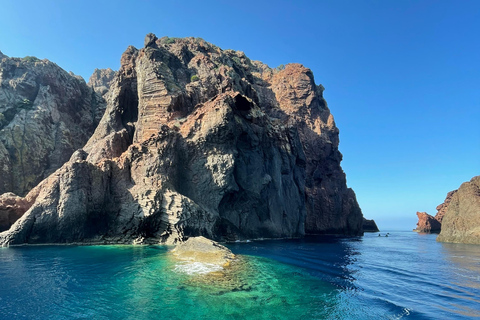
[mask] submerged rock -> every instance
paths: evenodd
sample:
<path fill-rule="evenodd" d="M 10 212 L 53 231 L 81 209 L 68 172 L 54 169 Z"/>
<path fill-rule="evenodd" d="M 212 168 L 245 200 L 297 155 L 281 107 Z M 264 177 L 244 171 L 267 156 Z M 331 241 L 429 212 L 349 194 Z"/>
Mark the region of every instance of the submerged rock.
<path fill-rule="evenodd" d="M 480 244 L 480 176 L 473 177 L 469 182 L 463 183 L 457 191 L 451 196 L 451 200 L 443 218 L 441 231 L 436 241 L 446 242 Z"/>
<path fill-rule="evenodd" d="M 218 243 L 201 236 L 199 237 L 190 237 L 187 241 L 177 244 L 175 248 L 171 252 L 176 259 L 183 262 L 194 263 L 199 263 L 208 266 L 214 265 L 223 268 L 229 266 L 235 257 L 235 256 L 229 249 Z"/>
<path fill-rule="evenodd" d="M 347 187 L 345 175 L 340 166 L 342 157 L 338 149 L 338 130 L 323 95 L 323 87 L 315 84 L 312 71 L 298 64 L 292 64 L 279 71 L 247 58 L 242 52 L 221 49 L 198 38 L 169 39 L 148 35 L 143 49 L 128 47 L 121 58 L 121 67 L 114 77 L 109 91 L 105 96 L 108 101 L 107 109 L 95 132 L 79 153 L 47 179 L 33 205 L 8 232 L 0 234 L 0 244 L 93 242 L 114 243 L 153 242 L 174 243 L 188 237 L 202 235 L 217 240 L 300 237 L 306 234 L 332 233 L 352 235 L 362 234 L 363 217 L 353 191 Z"/>

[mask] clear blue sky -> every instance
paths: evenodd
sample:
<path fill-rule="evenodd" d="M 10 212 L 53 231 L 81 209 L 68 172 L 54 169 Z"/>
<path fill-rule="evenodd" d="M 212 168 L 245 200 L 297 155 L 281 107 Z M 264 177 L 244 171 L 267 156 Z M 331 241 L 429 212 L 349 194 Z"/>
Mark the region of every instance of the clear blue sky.
<path fill-rule="evenodd" d="M 0 50 L 11 57 L 31 55 L 51 60 L 67 70 L 88 78 L 95 68 L 118 68 L 121 53 L 130 45 L 142 47 L 145 34 L 152 32 L 159 36 L 182 37 L 189 36 L 200 37 L 223 48 L 244 51 L 251 59 L 263 61 L 272 67 L 292 62 L 302 63 L 313 70 L 316 82 L 325 85 L 325 97 L 340 129 L 340 150 L 344 155 L 343 168 L 347 175 L 348 185 L 354 189 L 365 216 L 376 220 L 381 229 L 396 228 L 411 229 L 415 227 L 417 210 L 434 214 L 436 205 L 442 203 L 447 192 L 480 173 L 480 1 L 390 1 L 386 0 L 366 1 L 354 0 L 346 1 L 264 1 L 27 1 L 0 1 Z"/>

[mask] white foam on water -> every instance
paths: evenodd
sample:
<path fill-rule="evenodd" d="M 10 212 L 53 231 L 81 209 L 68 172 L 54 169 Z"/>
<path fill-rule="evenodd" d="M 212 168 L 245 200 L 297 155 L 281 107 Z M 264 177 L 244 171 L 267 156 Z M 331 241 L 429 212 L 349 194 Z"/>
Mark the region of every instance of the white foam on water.
<path fill-rule="evenodd" d="M 184 273 L 191 275 L 198 274 L 207 274 L 212 272 L 224 270 L 221 266 L 214 264 L 208 263 L 194 262 L 192 263 L 188 263 L 177 265 L 175 266 L 174 270 L 175 272 Z"/>

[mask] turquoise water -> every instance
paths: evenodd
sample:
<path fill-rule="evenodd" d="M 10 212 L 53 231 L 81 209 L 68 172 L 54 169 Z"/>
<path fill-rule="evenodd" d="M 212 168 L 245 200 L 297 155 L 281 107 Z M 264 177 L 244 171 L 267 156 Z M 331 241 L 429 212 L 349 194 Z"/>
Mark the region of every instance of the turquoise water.
<path fill-rule="evenodd" d="M 232 251 L 241 256 L 241 262 L 232 268 L 237 271 L 224 277 L 218 276 L 190 275 L 179 271 L 177 262 L 171 259 L 166 246 L 45 246 L 4 248 L 0 250 L 0 319 L 324 319 L 470 319 L 480 316 L 480 246 L 436 243 L 434 235 L 424 235 L 411 232 L 391 232 L 388 238 L 372 234 L 356 238 L 332 238 L 322 237 L 285 241 L 264 241 L 230 244 Z"/>

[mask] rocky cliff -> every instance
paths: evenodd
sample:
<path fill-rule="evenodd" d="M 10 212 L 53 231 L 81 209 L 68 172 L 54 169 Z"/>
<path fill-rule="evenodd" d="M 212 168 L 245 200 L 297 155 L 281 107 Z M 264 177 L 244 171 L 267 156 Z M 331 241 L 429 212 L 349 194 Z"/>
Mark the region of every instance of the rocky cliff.
<path fill-rule="evenodd" d="M 11 58 L 1 55 L 0 66 L 0 193 L 11 192 L 23 196 L 40 182 L 64 164 L 76 150 L 82 147 L 93 133 L 102 116 L 106 106 L 105 102 L 90 89 L 82 78 L 69 74 L 55 64 L 47 60 L 40 60 L 34 57 L 16 58 Z"/>
<path fill-rule="evenodd" d="M 109 68 L 105 69 L 95 69 L 88 82 L 88 86 L 92 88 L 95 92 L 102 96 L 103 96 L 107 93 L 116 74 L 116 72 Z"/>
<path fill-rule="evenodd" d="M 363 222 L 363 231 L 366 232 L 377 232 L 381 231 L 378 229 L 378 227 L 373 219 L 365 219 L 364 217 Z"/>
<path fill-rule="evenodd" d="M 461 243 L 480 244 L 480 176 L 476 176 L 469 181 L 462 184 L 458 190 L 451 195 L 451 200 L 443 217 L 441 231 L 436 241 Z"/>
<path fill-rule="evenodd" d="M 434 217 L 430 215 L 425 212 L 417 212 L 418 221 L 416 227 L 413 231 L 417 232 L 426 233 L 438 233 L 441 231 L 442 221 L 454 194 L 458 191 L 455 190 L 448 193 L 443 203 L 436 207 L 437 212 Z"/>
<path fill-rule="evenodd" d="M 72 156 L 69 162 L 40 184 L 37 198 L 26 213 L 6 232 L 0 234 L 0 244 L 64 242 L 113 243 L 173 243 L 189 236 L 203 235 L 218 240 L 228 240 L 265 237 L 298 237 L 308 233 L 336 233 L 354 235 L 362 234 L 363 217 L 352 190 L 347 188 L 345 176 L 340 166 L 342 156 L 338 150 L 338 131 L 323 96 L 323 87 L 315 84 L 312 72 L 299 64 L 288 65 L 282 70 L 273 70 L 258 61 L 251 61 L 241 52 L 221 49 L 200 39 L 157 38 L 149 33 L 141 50 L 130 46 L 122 56 L 120 69 L 110 84 L 107 109 L 95 132 L 86 145 Z"/>
<path fill-rule="evenodd" d="M 430 215 L 425 212 L 417 212 L 418 222 L 415 230 L 413 231 L 424 233 L 439 233 L 441 229 L 441 223 L 434 217 Z"/>

